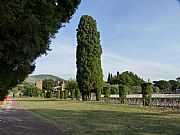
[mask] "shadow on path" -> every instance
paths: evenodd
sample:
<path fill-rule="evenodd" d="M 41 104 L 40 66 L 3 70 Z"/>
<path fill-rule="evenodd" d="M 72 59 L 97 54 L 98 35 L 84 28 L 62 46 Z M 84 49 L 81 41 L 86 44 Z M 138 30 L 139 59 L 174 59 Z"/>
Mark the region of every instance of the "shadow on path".
<path fill-rule="evenodd" d="M 14 100 L 10 100 L 5 103 L 4 109 L 0 109 L 0 135 L 65 135 L 65 134 L 62 130 L 58 129 L 55 125 L 44 120 L 32 114 L 25 110 L 21 109 L 19 103 Z"/>

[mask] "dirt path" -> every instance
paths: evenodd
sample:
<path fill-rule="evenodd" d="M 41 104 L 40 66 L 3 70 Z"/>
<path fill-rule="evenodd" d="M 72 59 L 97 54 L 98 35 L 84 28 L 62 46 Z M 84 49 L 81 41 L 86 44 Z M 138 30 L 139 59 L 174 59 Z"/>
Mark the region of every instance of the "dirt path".
<path fill-rule="evenodd" d="M 8 100 L 3 108 L 4 109 L 0 109 L 0 135 L 65 135 L 65 133 L 64 133 L 53 124 L 49 123 L 42 119 L 32 114 L 25 110 L 21 109 L 19 103 L 14 100 L 10 99 L 9 102 Z"/>

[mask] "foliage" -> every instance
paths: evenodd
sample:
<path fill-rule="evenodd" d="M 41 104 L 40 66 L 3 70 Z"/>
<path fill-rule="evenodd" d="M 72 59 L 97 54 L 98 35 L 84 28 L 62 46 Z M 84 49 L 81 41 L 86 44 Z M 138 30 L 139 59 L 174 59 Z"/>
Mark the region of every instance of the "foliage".
<path fill-rule="evenodd" d="M 4 0 L 0 2 L 0 30 L 1 28 L 0 35 L 0 87 L 0 91 L 10 89 L 14 87 L 18 84 L 22 82 L 28 75 L 34 71 L 35 67 L 35 60 L 42 55 L 47 53 L 50 49 L 50 45 L 51 41 L 55 36 L 59 29 L 64 26 L 63 24 L 68 22 L 71 18 L 80 3 L 80 0 L 20 0 Z"/>
<path fill-rule="evenodd" d="M 126 98 L 127 92 L 127 87 L 124 85 L 119 85 L 119 99 L 121 103 L 124 103 Z"/>
<path fill-rule="evenodd" d="M 71 89 L 71 99 L 74 100 L 75 94 L 75 89 Z"/>
<path fill-rule="evenodd" d="M 68 90 L 64 90 L 64 99 L 67 99 L 68 97 Z"/>
<path fill-rule="evenodd" d="M 111 90 L 110 92 L 110 87 L 108 85 L 107 87 L 103 87 L 104 95 L 105 98 L 108 103 L 110 99 Z"/>
<path fill-rule="evenodd" d="M 108 86 L 110 87 L 111 94 L 119 94 L 119 89 L 118 85 L 112 85 Z"/>
<path fill-rule="evenodd" d="M 76 80 L 70 80 L 66 83 L 68 83 L 67 89 L 70 90 L 75 89 L 79 88 L 78 87 Z"/>
<path fill-rule="evenodd" d="M 149 106 L 151 106 L 152 98 L 152 91 L 153 93 L 152 84 L 150 83 L 143 83 L 142 86 L 142 98 L 145 102 L 144 101 L 144 105 Z"/>
<path fill-rule="evenodd" d="M 4 90 L 0 89 L 0 100 L 1 102 L 4 98 L 4 97 L 8 95 L 8 90 Z"/>
<path fill-rule="evenodd" d="M 96 92 L 96 94 L 100 96 L 103 85 L 103 77 L 101 65 L 101 59 L 102 49 L 100 43 L 100 34 L 97 30 L 96 21 L 90 16 L 85 15 L 81 17 L 78 27 L 77 32 L 77 49 L 76 56 L 77 60 L 76 62 L 77 70 L 77 74 L 76 76 L 79 88 L 82 93 L 82 99 L 86 101 L 89 96 L 90 92 Z M 96 99 L 99 100 L 99 98 Z"/>
<path fill-rule="evenodd" d="M 48 92 L 52 91 L 54 86 L 54 80 L 50 79 L 45 79 L 45 81 L 44 79 L 42 84 L 43 86 L 43 90 L 44 90 Z"/>
<path fill-rule="evenodd" d="M 61 90 L 60 93 L 60 99 L 64 99 L 64 91 Z"/>
<path fill-rule="evenodd" d="M 59 100 L 60 96 L 60 92 L 59 89 L 56 93 L 56 98 L 58 98 Z"/>
<path fill-rule="evenodd" d="M 80 100 L 80 98 L 81 94 L 79 89 L 78 87 L 75 91 L 75 94 L 76 100 Z"/>
<path fill-rule="evenodd" d="M 178 90 L 180 87 L 180 82 L 178 81 L 173 80 L 169 80 L 170 85 L 171 87 L 170 88 L 172 92 L 175 92 L 177 88 Z"/>
<path fill-rule="evenodd" d="M 157 87 L 154 87 L 153 85 L 153 93 L 159 93 L 160 91 L 161 90 Z"/>
<path fill-rule="evenodd" d="M 155 87 L 158 87 L 161 91 L 163 93 L 168 92 L 166 91 L 170 90 L 171 86 L 170 82 L 164 80 L 161 80 L 157 81 L 153 81 Z"/>
<path fill-rule="evenodd" d="M 118 71 L 117 74 L 118 75 L 111 76 L 113 75 L 109 73 L 108 76 L 108 83 L 110 83 L 112 85 L 117 85 L 115 84 L 130 86 L 141 86 L 141 85 L 144 81 L 144 80 L 137 76 L 137 75 L 130 71 L 124 71 L 126 72 L 122 72 L 121 75 Z M 135 92 L 131 92 L 129 93 L 133 93 Z"/>
<path fill-rule="evenodd" d="M 140 86 L 128 86 L 128 94 L 140 94 L 142 91 L 142 87 Z"/>
<path fill-rule="evenodd" d="M 27 84 L 22 84 L 21 88 L 21 92 L 22 92 L 24 96 L 35 97 L 37 97 L 41 95 L 42 91 L 43 90 L 39 90 L 38 88 L 33 85 Z"/>

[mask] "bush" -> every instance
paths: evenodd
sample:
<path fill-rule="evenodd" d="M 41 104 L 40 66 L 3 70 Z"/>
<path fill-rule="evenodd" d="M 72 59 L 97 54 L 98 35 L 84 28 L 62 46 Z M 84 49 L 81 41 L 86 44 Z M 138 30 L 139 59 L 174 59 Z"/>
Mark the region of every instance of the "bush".
<path fill-rule="evenodd" d="M 63 99 L 64 97 L 64 91 L 61 90 L 60 93 L 60 99 Z"/>
<path fill-rule="evenodd" d="M 119 92 L 119 90 L 118 85 L 110 85 L 110 88 L 111 94 L 118 94 Z"/>
<path fill-rule="evenodd" d="M 56 94 L 56 98 L 60 98 L 60 91 L 57 91 Z"/>
<path fill-rule="evenodd" d="M 67 99 L 68 97 L 68 90 L 64 90 L 64 99 Z"/>
<path fill-rule="evenodd" d="M 80 91 L 78 88 L 75 90 L 75 94 L 76 100 L 78 100 L 79 101 L 81 96 Z"/>
<path fill-rule="evenodd" d="M 127 86 L 123 85 L 119 85 L 119 99 L 121 103 L 124 103 L 126 98 L 127 92 Z"/>
<path fill-rule="evenodd" d="M 140 86 L 142 86 L 142 98 L 144 102 L 143 101 L 143 105 L 147 106 L 151 106 L 152 98 L 152 91 L 153 93 L 152 84 L 150 83 L 144 83 Z"/>
<path fill-rule="evenodd" d="M 75 89 L 71 89 L 71 100 L 74 100 L 75 94 Z"/>
<path fill-rule="evenodd" d="M 109 102 L 110 98 L 111 90 L 110 92 L 110 87 L 108 85 L 107 87 L 103 87 L 104 95 L 106 101 Z"/>
<path fill-rule="evenodd" d="M 99 101 L 101 100 L 101 89 L 97 89 L 96 94 L 96 100 Z"/>

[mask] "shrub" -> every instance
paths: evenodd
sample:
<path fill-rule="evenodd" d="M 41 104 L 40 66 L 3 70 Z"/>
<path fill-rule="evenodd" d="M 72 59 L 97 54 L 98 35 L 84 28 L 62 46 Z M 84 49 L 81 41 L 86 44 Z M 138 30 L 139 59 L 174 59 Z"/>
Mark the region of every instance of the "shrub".
<path fill-rule="evenodd" d="M 61 90 L 60 93 L 60 99 L 63 99 L 64 97 L 64 91 Z"/>
<path fill-rule="evenodd" d="M 67 99 L 68 97 L 68 90 L 64 90 L 64 99 Z"/>
<path fill-rule="evenodd" d="M 147 106 L 151 106 L 152 98 L 152 91 L 153 93 L 152 84 L 150 83 L 144 83 L 140 86 L 142 86 L 142 98 L 144 102 L 143 101 L 143 105 Z"/>
<path fill-rule="evenodd" d="M 80 95 L 81 97 L 80 90 L 78 88 L 75 90 L 75 94 L 76 100 L 80 100 Z"/>
<path fill-rule="evenodd" d="M 108 85 L 107 87 L 103 87 L 104 95 L 106 101 L 109 102 L 110 98 L 110 93 L 111 95 L 110 88 Z"/>
<path fill-rule="evenodd" d="M 71 100 L 74 100 L 75 94 L 75 89 L 71 89 Z"/>
<path fill-rule="evenodd" d="M 111 94 L 118 94 L 119 92 L 119 90 L 118 85 L 110 85 L 110 88 Z"/>
<path fill-rule="evenodd" d="M 124 103 L 126 98 L 127 92 L 127 87 L 124 85 L 119 85 L 119 99 L 121 103 Z"/>
<path fill-rule="evenodd" d="M 56 94 L 56 98 L 60 98 L 60 91 L 57 91 Z"/>
<path fill-rule="evenodd" d="M 99 101 L 101 100 L 101 89 L 97 89 L 96 94 L 96 100 Z"/>

